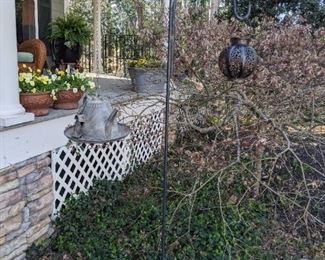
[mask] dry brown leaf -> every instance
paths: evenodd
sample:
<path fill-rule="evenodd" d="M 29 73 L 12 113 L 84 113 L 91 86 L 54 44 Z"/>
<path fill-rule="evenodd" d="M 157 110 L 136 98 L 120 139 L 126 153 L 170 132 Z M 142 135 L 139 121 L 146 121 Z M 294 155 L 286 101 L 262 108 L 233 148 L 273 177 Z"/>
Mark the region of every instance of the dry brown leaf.
<path fill-rule="evenodd" d="M 232 194 L 228 200 L 228 203 L 233 205 L 237 203 L 237 199 L 238 199 L 236 195 L 233 194 L 233 196 Z"/>

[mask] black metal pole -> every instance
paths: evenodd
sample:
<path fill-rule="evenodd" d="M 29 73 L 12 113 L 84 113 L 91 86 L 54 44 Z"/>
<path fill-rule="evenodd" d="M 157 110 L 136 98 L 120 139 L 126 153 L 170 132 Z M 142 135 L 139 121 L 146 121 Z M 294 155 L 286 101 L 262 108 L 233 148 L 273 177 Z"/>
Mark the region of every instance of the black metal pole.
<path fill-rule="evenodd" d="M 176 6 L 177 0 L 170 0 L 169 3 L 168 43 L 167 70 L 166 94 L 165 109 L 165 124 L 164 147 L 164 154 L 163 177 L 163 195 L 161 227 L 161 254 L 160 259 L 165 260 L 166 258 L 166 229 L 167 207 L 167 200 L 168 180 L 167 182 L 168 174 L 168 151 L 169 147 L 168 145 L 169 137 L 168 139 L 169 129 L 170 99 L 170 92 L 171 78 L 173 74 L 174 53 L 175 39 L 175 26 L 176 10 Z"/>
<path fill-rule="evenodd" d="M 240 21 L 248 21 L 251 14 L 252 9 L 252 5 L 250 1 L 249 3 L 247 12 L 244 16 L 240 16 L 238 12 L 237 0 L 233 0 L 232 5 L 233 3 L 233 15 Z"/>

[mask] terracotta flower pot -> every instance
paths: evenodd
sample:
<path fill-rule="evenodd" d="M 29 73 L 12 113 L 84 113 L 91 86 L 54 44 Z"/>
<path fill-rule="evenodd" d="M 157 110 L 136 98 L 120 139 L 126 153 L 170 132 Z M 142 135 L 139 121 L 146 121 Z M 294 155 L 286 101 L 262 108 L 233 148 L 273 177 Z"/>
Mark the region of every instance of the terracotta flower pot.
<path fill-rule="evenodd" d="M 84 92 L 80 90 L 77 90 L 79 91 L 75 93 L 71 90 L 60 90 L 56 95 L 57 99 L 54 103 L 54 108 L 57 109 L 64 109 L 68 110 L 73 109 L 77 109 L 79 105 L 79 101 L 83 95 Z"/>
<path fill-rule="evenodd" d="M 43 92 L 39 93 L 20 93 L 20 102 L 27 112 L 31 112 L 35 114 L 35 116 L 44 116 L 48 114 L 50 105 L 52 103 L 52 99 L 50 95 L 50 92 Z"/>

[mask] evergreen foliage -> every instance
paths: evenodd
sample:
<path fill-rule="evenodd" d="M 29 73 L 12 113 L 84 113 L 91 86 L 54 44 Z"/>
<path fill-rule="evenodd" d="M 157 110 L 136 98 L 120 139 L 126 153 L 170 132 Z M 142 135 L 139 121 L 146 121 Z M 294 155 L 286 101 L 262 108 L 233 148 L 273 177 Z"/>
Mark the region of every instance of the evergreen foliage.
<path fill-rule="evenodd" d="M 89 27 L 86 21 L 82 16 L 70 13 L 63 17 L 57 17 L 54 21 L 50 23 L 49 28 L 49 36 L 48 36 L 51 41 L 61 38 L 66 39 L 64 40 L 69 41 L 71 46 L 74 46 L 78 44 L 87 44 L 91 36 L 91 32 Z"/>

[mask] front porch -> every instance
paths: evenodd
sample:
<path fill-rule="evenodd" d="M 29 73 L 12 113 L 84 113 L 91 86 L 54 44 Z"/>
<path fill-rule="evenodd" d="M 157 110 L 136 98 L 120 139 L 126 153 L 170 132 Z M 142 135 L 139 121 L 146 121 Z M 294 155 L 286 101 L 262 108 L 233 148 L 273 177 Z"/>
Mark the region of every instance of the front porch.
<path fill-rule="evenodd" d="M 18 62 L 17 57 L 17 43 L 29 39 L 40 39 L 47 43 L 46 35 L 48 24 L 53 18 L 64 14 L 64 0 L 54 0 L 42 1 L 30 0 L 22 1 L 4 0 L 0 2 L 0 33 L 3 37 L 0 43 L 0 76 L 1 80 L 0 89 L 0 127 L 2 128 L 33 121 L 35 116 L 30 113 L 25 113 L 24 108 L 20 105 L 19 100 L 17 66 Z"/>
<path fill-rule="evenodd" d="M 70 124 L 74 123 L 75 110 L 51 110 L 48 116 L 37 117 L 32 121 L 6 127 L 0 127 L 0 202 L 0 211 L 2 215 L 0 219 L 0 259 L 18 259 L 23 256 L 27 247 L 40 238 L 49 236 L 53 231 L 51 224 L 51 218 L 56 216 L 64 204 L 65 200 L 73 194 L 88 190 L 95 179 L 120 179 L 127 174 L 136 164 L 145 162 L 160 149 L 162 138 L 162 130 L 161 111 L 163 106 L 162 95 L 158 93 L 144 94 L 138 94 L 132 90 L 131 83 L 129 79 L 103 75 L 98 80 L 101 87 L 100 91 L 101 95 L 110 97 L 113 105 L 121 111 L 120 120 L 132 126 L 132 133 L 128 141 L 120 141 L 112 143 L 111 146 L 97 149 L 81 147 L 77 155 L 74 151 L 75 147 L 67 146 L 68 140 L 64 134 L 64 129 Z M 12 210 L 6 213 L 7 208 Z"/>
<path fill-rule="evenodd" d="M 31 113 L 26 113 L 19 101 L 19 97 L 17 61 L 17 45 L 18 39 L 16 33 L 15 1 L 9 0 L 0 1 L 0 34 L 7 36 L 1 41 L 0 50 L 0 154 L 0 259 L 24 259 L 26 248 L 39 239 L 51 235 L 53 231 L 51 221 L 59 212 L 64 205 L 66 199 L 72 195 L 88 190 L 96 179 L 120 180 L 131 171 L 135 166 L 148 160 L 161 149 L 162 135 L 162 114 L 164 93 L 153 91 L 138 93 L 133 89 L 130 79 L 98 74 L 90 74 L 86 75 L 94 81 L 99 88 L 96 93 L 111 99 L 112 105 L 120 111 L 119 120 L 131 126 L 131 133 L 126 140 L 112 142 L 107 146 L 94 149 L 84 146 L 80 146 L 78 155 L 74 152 L 75 146 L 67 146 L 68 140 L 64 133 L 66 127 L 74 123 L 77 110 L 64 110 L 50 109 L 48 116 L 36 117 Z M 39 4 L 49 2 L 61 7 L 60 11 L 52 9 L 52 18 L 63 13 L 63 0 L 41 1 L 32 0 L 24 2 L 29 4 L 30 9 L 29 25 L 24 24 L 23 37 L 43 39 L 44 24 L 39 23 L 39 18 L 45 14 L 39 14 Z"/>
<path fill-rule="evenodd" d="M 68 141 L 63 132 L 66 127 L 74 122 L 74 116 L 78 110 L 62 110 L 50 109 L 50 113 L 46 116 L 41 117 L 37 117 L 32 121 L 22 123 L 5 127 L 0 127 L 0 138 L 2 145 L 0 160 L 0 169 L 8 167 L 32 157 L 65 145 Z M 120 78 L 112 76 L 102 75 L 98 80 L 100 87 L 99 93 L 104 96 L 111 98 L 112 104 L 118 107 L 122 112 L 121 118 L 129 122 L 140 116 L 156 112 L 162 109 L 162 101 L 162 93 L 147 93 L 138 94 L 132 88 L 130 80 L 126 78 Z"/>

